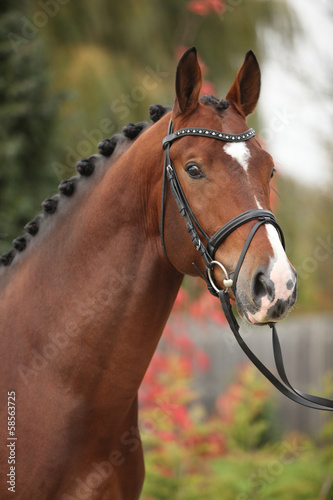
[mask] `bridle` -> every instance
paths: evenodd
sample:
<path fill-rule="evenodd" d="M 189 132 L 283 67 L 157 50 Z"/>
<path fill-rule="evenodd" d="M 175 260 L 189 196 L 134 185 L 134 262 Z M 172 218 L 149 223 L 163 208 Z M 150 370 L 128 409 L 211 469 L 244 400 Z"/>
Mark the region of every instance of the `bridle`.
<path fill-rule="evenodd" d="M 209 129 L 194 127 L 183 129 L 173 132 L 172 122 L 170 119 L 168 135 L 163 139 L 162 144 L 165 151 L 164 170 L 164 181 L 166 176 L 169 182 L 171 190 L 181 214 L 185 220 L 187 229 L 195 247 L 200 253 L 206 266 L 206 276 L 202 274 L 202 276 L 205 280 L 211 293 L 217 296 L 219 291 L 213 278 L 212 271 L 214 265 L 218 265 L 223 271 L 226 277 L 224 281 L 224 287 L 232 289 L 235 295 L 238 275 L 247 250 L 255 233 L 262 224 L 271 223 L 277 228 L 284 247 L 284 239 L 282 231 L 273 213 L 267 210 L 259 209 L 251 209 L 235 217 L 222 227 L 211 237 L 206 233 L 197 220 L 190 207 L 183 191 L 173 164 L 170 158 L 170 148 L 172 143 L 179 138 L 186 136 L 198 136 L 217 139 L 224 142 L 237 143 L 247 141 L 255 136 L 255 132 L 252 128 L 240 134 L 228 134 Z M 236 229 L 242 225 L 253 220 L 257 220 L 246 241 L 243 250 L 236 266 L 232 281 L 230 279 L 224 265 L 214 259 L 216 251 L 223 241 Z M 161 239 L 163 250 L 167 257 L 167 253 L 164 241 L 164 208 L 165 200 L 164 198 L 165 186 L 163 188 L 161 218 Z M 198 233 L 199 231 L 207 242 L 207 246 L 204 245 Z"/>
<path fill-rule="evenodd" d="M 287 377 L 284 367 L 281 348 L 275 324 L 269 323 L 272 333 L 273 350 L 276 367 L 281 380 L 276 377 L 257 357 L 244 341 L 239 332 L 240 328 L 231 308 L 229 293 L 230 288 L 236 297 L 236 286 L 239 273 L 248 249 L 255 234 L 260 227 L 265 224 L 271 224 L 277 229 L 284 249 L 285 245 L 283 233 L 272 212 L 262 209 L 250 209 L 232 219 L 223 226 L 211 237 L 203 229 L 196 218 L 187 200 L 180 183 L 174 166 L 170 157 L 170 148 L 173 142 L 185 136 L 196 136 L 210 138 L 226 142 L 234 143 L 245 142 L 255 136 L 255 131 L 251 128 L 239 134 L 231 134 L 209 129 L 197 127 L 188 127 L 174 132 L 171 119 L 169 123 L 168 135 L 163 139 L 162 144 L 165 151 L 163 174 L 161 205 L 160 233 L 161 243 L 164 253 L 169 261 L 164 239 L 164 222 L 166 179 L 168 180 L 172 194 L 177 204 L 180 213 L 184 219 L 187 230 L 196 249 L 201 255 L 206 266 L 205 275 L 193 262 L 194 266 L 204 279 L 211 294 L 219 298 L 225 315 L 231 329 L 238 343 L 248 357 L 266 378 L 281 392 L 290 399 L 298 403 L 311 408 L 324 410 L 333 411 L 333 401 L 328 399 L 308 394 L 293 388 Z M 257 221 L 251 229 L 245 242 L 231 279 L 222 263 L 215 259 L 215 253 L 224 240 L 235 230 L 242 225 L 251 221 Z M 219 288 L 214 280 L 213 271 L 215 265 L 221 268 L 225 275 L 223 282 L 225 289 Z M 207 242 L 205 246 L 199 234 L 199 232 Z"/>

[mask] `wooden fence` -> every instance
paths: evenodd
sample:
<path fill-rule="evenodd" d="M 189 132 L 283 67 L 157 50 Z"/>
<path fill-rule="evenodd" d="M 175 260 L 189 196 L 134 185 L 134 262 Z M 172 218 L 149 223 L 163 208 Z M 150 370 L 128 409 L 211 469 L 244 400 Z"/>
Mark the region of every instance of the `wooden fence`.
<path fill-rule="evenodd" d="M 323 378 L 325 372 L 333 370 L 333 315 L 323 315 L 299 316 L 295 315 L 281 323 L 278 327 L 279 336 L 282 346 L 286 371 L 291 383 L 298 389 L 315 394 L 321 395 Z M 202 400 L 208 409 L 212 409 L 217 395 L 226 388 L 231 381 L 238 366 L 248 360 L 237 343 L 228 327 L 217 327 L 214 323 L 204 322 L 195 322 L 189 318 L 186 322 L 186 328 L 195 343 L 206 351 L 210 358 L 210 370 L 205 373 L 199 373 L 195 380 L 195 388 L 199 390 Z M 276 389 L 272 388 L 273 396 L 276 400 L 277 416 L 284 430 L 294 430 L 305 431 L 315 436 L 319 430 L 327 412 L 318 411 L 303 407 L 281 395 Z M 250 327 L 241 323 L 241 331 L 248 344 L 263 362 L 270 368 L 272 372 L 276 373 L 272 353 L 271 332 L 269 327 Z"/>

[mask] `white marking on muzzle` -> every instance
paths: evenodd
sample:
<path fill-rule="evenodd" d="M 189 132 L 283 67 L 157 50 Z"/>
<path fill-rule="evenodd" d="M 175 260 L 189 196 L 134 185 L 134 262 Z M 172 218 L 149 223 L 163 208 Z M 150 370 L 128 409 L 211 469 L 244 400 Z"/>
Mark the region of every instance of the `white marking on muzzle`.
<path fill-rule="evenodd" d="M 262 297 L 262 299 L 260 311 L 251 316 L 250 321 L 260 321 L 266 314 L 269 309 L 274 306 L 279 299 L 286 301 L 290 298 L 294 290 L 295 280 L 295 276 L 290 265 L 276 229 L 272 224 L 265 224 L 265 228 L 267 232 L 268 239 L 273 251 L 273 255 L 270 260 L 269 268 L 270 272 L 269 278 L 273 283 L 275 292 L 273 301 L 270 301 L 267 296 Z M 261 205 L 255 197 L 258 208 L 262 209 Z M 290 279 L 293 285 L 290 287 Z"/>
<path fill-rule="evenodd" d="M 273 282 L 275 286 L 275 300 L 279 299 L 287 300 L 292 293 L 293 289 L 287 288 L 287 284 L 291 279 L 294 284 L 295 277 L 292 271 L 287 258 L 276 229 L 270 224 L 266 224 L 266 228 L 269 240 L 273 250 L 274 254 L 271 260 L 271 264 L 272 266 L 270 274 L 270 278 Z"/>
<path fill-rule="evenodd" d="M 224 151 L 239 163 L 244 169 L 247 173 L 247 171 L 249 160 L 251 156 L 250 151 L 245 142 L 240 142 L 238 143 L 227 143 L 227 144 L 223 146 Z"/>

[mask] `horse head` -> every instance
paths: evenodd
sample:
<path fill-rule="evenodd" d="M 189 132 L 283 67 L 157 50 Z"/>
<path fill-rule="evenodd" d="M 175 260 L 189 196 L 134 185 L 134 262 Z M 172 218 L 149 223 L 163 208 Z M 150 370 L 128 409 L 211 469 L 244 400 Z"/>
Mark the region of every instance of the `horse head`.
<path fill-rule="evenodd" d="M 270 181 L 274 172 L 274 163 L 270 154 L 263 149 L 246 123 L 246 117 L 254 111 L 260 94 L 260 69 L 253 52 L 248 52 L 225 99 L 221 100 L 211 96 L 201 96 L 202 76 L 197 57 L 196 51 L 193 47 L 185 53 L 179 63 L 176 76 L 176 98 L 171 114 L 173 134 L 166 137 L 168 153 L 182 196 L 187 202 L 186 210 L 190 212 L 200 240 L 207 241 L 205 248 L 209 248 L 209 240 L 230 221 L 242 214 L 255 214 L 255 221 L 248 216 L 242 223 L 233 227 L 210 254 L 210 260 L 217 263 L 209 266 L 210 275 L 214 275 L 213 285 L 217 289 L 223 289 L 231 281 L 224 278 L 234 277 L 233 287 L 229 291 L 231 298 L 235 299 L 240 316 L 249 324 L 264 324 L 278 321 L 284 318 L 296 300 L 296 272 L 286 255 L 270 205 Z M 182 273 L 194 275 L 199 272 L 204 277 L 207 270 L 206 252 L 200 251 L 200 243 L 192 246 L 181 218 L 175 214 L 175 204 L 168 197 L 164 235 L 166 252 L 172 265 Z M 236 279 L 234 273 L 245 243 L 249 246 L 238 267 Z M 261 212 L 273 218 L 266 223 L 258 224 Z M 192 223 L 187 222 L 188 233 L 193 232 Z M 256 224 L 255 231 L 247 242 L 249 234 Z M 175 140 L 177 131 L 180 135 L 180 140 Z"/>

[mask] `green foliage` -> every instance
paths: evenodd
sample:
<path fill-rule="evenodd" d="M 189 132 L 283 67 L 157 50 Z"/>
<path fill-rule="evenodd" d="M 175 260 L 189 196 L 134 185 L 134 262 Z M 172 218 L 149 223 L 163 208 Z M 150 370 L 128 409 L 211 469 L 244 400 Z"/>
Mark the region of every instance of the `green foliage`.
<path fill-rule="evenodd" d="M 315 500 L 333 499 L 332 438 L 331 420 L 323 429 L 322 438 L 326 445 L 318 448 L 312 440 L 304 435 L 293 433 L 280 437 L 274 430 L 276 424 L 268 384 L 251 365 L 243 367 L 229 387 L 217 400 L 217 413 L 208 416 L 201 406 L 197 394 L 189 389 L 192 359 L 196 351 L 187 341 L 174 355 L 165 357 L 159 352 L 150 367 L 143 385 L 143 406 L 141 410 L 141 432 L 145 449 L 146 477 L 141 500 L 222 500 Z M 332 389 L 332 377 L 328 377 L 325 384 L 327 392 Z"/>
<path fill-rule="evenodd" d="M 183 289 L 176 300 L 176 308 L 163 336 L 160 348 L 156 352 L 140 389 L 140 428 L 145 452 L 146 476 L 141 500 L 248 500 L 333 500 L 333 465 L 332 416 L 328 414 L 317 443 L 306 435 L 294 432 L 285 434 L 276 420 L 276 409 L 271 397 L 271 385 L 252 365 L 246 364 L 240 367 L 231 383 L 216 400 L 215 411 L 209 415 L 200 402 L 199 396 L 191 387 L 193 374 L 209 368 L 209 361 L 182 329 L 181 315 L 191 307 L 198 322 L 211 316 L 211 305 L 200 297 L 191 302 Z M 333 388 L 333 374 L 326 374 L 324 381 L 324 395 L 331 399 Z"/>
<path fill-rule="evenodd" d="M 166 500 L 172 498 L 182 500 L 250 500 L 292 500 L 297 499 L 312 500 L 316 498 L 333 499 L 332 478 L 332 459 L 329 463 L 326 450 L 319 450 L 307 437 L 291 434 L 279 442 L 268 444 L 246 451 L 233 445 L 232 449 L 225 448 L 219 456 L 213 453 L 201 454 L 200 449 L 192 446 L 184 438 L 188 434 L 179 428 L 178 439 L 174 441 L 163 441 L 163 436 L 158 436 L 158 429 L 154 428 L 155 438 L 145 437 L 146 480 L 141 500 Z M 207 441 L 215 425 L 208 419 L 204 424 L 197 426 L 197 440 Z M 223 426 L 217 423 L 215 427 L 216 431 L 225 436 Z M 245 427 L 247 433 L 251 435 L 253 427 L 250 425 Z M 266 427 L 270 426 L 272 422 L 266 421 Z M 236 423 L 235 433 L 240 429 Z M 325 496 L 319 495 L 325 491 Z M 250 416 L 247 421 L 252 421 Z"/>
<path fill-rule="evenodd" d="M 277 437 L 277 431 L 274 425 L 274 410 L 272 402 L 269 398 L 270 394 L 270 388 L 264 378 L 259 375 L 252 365 L 250 366 L 245 365 L 243 369 L 238 371 L 237 378 L 221 396 L 217 399 L 217 406 L 223 419 L 223 428 L 227 438 L 228 449 L 253 450 Z"/>
<path fill-rule="evenodd" d="M 47 163 L 50 159 L 52 151 L 54 122 L 56 114 L 56 99 L 49 95 L 47 74 L 41 39 L 21 43 L 20 28 L 22 13 L 18 2 L 4 2 L 1 9 L 2 13 L 0 20 L 0 62 L 1 66 L 0 83 L 0 190 L 0 251 L 8 250 L 12 239 L 22 231 L 24 225 L 37 211 L 43 197 L 48 196 L 51 183 L 54 179 L 51 170 L 47 168 Z"/>
<path fill-rule="evenodd" d="M 289 442 L 285 441 L 276 449 L 262 449 L 250 454 L 235 454 L 214 462 L 214 468 L 219 484 L 220 492 L 223 491 L 223 499 L 230 500 L 286 500 L 303 499 L 311 500 L 322 497 L 319 496 L 325 476 L 325 471 L 321 460 L 314 460 L 315 456 L 312 452 L 302 451 L 302 455 L 289 456 L 285 454 L 284 448 Z M 216 499 L 221 498 L 216 495 Z"/>
<path fill-rule="evenodd" d="M 291 39 L 292 15 L 284 2 L 260 2 L 249 0 L 238 5 L 227 5 L 225 10 L 218 12 L 211 11 L 206 17 L 199 16 L 189 10 L 187 0 L 155 0 L 131 1 L 124 3 L 107 2 L 106 0 L 80 1 L 71 0 L 65 6 L 60 6 L 58 12 L 38 35 L 45 39 L 53 62 L 52 91 L 66 93 L 67 98 L 60 110 L 60 120 L 56 134 L 64 149 L 54 160 L 53 167 L 59 178 L 72 175 L 78 158 L 96 153 L 97 137 L 110 136 L 129 122 L 148 120 L 148 105 L 158 103 L 169 105 L 173 103 L 175 65 L 180 54 L 187 46 L 196 45 L 204 65 L 205 80 L 212 81 L 221 97 L 225 95 L 246 52 L 250 48 L 262 59 L 264 55 L 261 37 L 257 26 L 271 25 L 277 34 L 284 25 L 284 41 Z M 155 79 L 145 80 L 152 70 L 158 75 Z M 107 119 L 111 124 L 106 128 L 100 124 Z M 256 125 L 257 117 L 251 117 L 252 125 Z M 228 47 L 221 57 L 221 47 Z M 87 138 L 93 130 L 95 139 Z M 33 2 L 37 13 L 39 3 Z"/>

